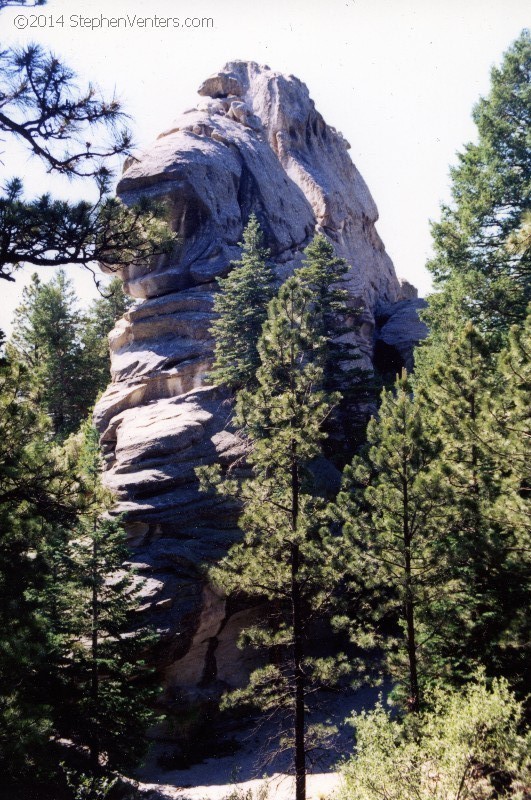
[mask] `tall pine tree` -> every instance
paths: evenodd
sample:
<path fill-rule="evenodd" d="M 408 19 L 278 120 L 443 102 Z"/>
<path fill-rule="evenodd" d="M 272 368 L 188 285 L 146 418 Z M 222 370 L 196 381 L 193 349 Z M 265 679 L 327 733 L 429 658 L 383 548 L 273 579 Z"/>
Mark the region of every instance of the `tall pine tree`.
<path fill-rule="evenodd" d="M 118 318 L 123 315 L 132 302 L 123 293 L 121 279 L 114 278 L 101 298 L 94 301 L 85 314 L 80 311 L 71 281 L 61 269 L 49 282 L 43 284 L 35 273 L 30 284 L 23 292 L 22 302 L 15 312 L 13 335 L 9 345 L 14 358 L 25 364 L 31 376 L 32 396 L 51 419 L 53 435 L 61 441 L 78 429 L 90 411 L 98 395 L 108 385 L 110 373 L 108 335 Z"/>
<path fill-rule="evenodd" d="M 51 631 L 55 638 L 55 661 L 51 661 L 50 685 L 56 689 L 52 717 L 58 733 L 87 748 L 90 755 L 90 772 L 96 779 L 103 761 L 108 769 L 119 770 L 137 766 L 147 748 L 146 727 L 154 718 L 150 706 L 154 693 L 144 659 L 146 651 L 153 638 L 151 633 L 138 625 L 137 614 L 139 581 L 127 566 L 129 551 L 121 522 L 107 517 L 106 508 L 112 501 L 100 484 L 101 464 L 97 432 L 86 422 L 80 433 L 67 443 L 67 450 L 75 460 L 78 478 L 77 519 L 75 523 L 49 539 L 47 553 L 48 577 L 41 596 L 43 610 L 48 616 Z"/>
<path fill-rule="evenodd" d="M 440 448 L 437 437 L 425 424 L 419 402 L 413 398 L 410 384 L 405 374 L 395 382 L 394 390 L 383 390 L 378 416 L 370 421 L 367 431 L 367 447 L 364 455 L 356 456 L 351 466 L 345 468 L 342 488 L 335 505 L 334 514 L 344 521 L 345 545 L 344 553 L 356 609 L 349 623 L 355 643 L 374 651 L 363 667 L 365 673 L 379 652 L 383 654 L 383 674 L 391 676 L 395 682 L 395 693 L 410 710 L 416 712 L 420 709 L 423 688 L 437 677 L 424 654 L 427 642 L 445 635 L 441 621 L 446 575 L 446 561 L 441 545 L 441 518 L 445 503 L 435 465 Z"/>
<path fill-rule="evenodd" d="M 505 572 L 510 582 L 512 613 L 507 615 L 506 625 L 498 641 L 498 667 L 511 678 L 516 688 L 525 692 L 526 665 L 529 660 L 529 646 L 531 635 L 529 616 L 526 612 L 530 602 L 529 591 L 531 584 L 531 370 L 531 312 L 522 326 L 511 327 L 507 346 L 500 355 L 497 378 L 493 383 L 488 402 L 492 435 L 490 441 L 497 470 L 500 475 L 500 492 L 492 514 L 500 528 L 506 544 L 506 559 Z"/>
<path fill-rule="evenodd" d="M 48 194 L 31 200 L 25 199 L 22 180 L 4 174 L 0 196 L 0 279 L 13 281 L 21 264 L 58 267 L 73 264 L 105 263 L 110 269 L 146 263 L 149 258 L 170 251 L 175 238 L 163 220 L 164 206 L 144 199 L 130 208 L 111 195 L 113 170 L 116 166 L 116 156 L 129 154 L 132 144 L 132 136 L 125 126 L 125 116 L 117 97 L 103 98 L 92 84 L 80 89 L 73 71 L 56 56 L 34 43 L 18 48 L 4 48 L 0 54 L 0 131 L 2 139 L 7 138 L 20 144 L 36 157 L 48 172 L 79 179 L 89 179 L 97 200 L 71 202 L 55 198 Z M 7 3 L 0 4 L 0 13 Z"/>
<path fill-rule="evenodd" d="M 353 387 L 349 385 L 352 380 L 352 361 L 356 361 L 359 357 L 356 346 L 349 338 L 355 329 L 354 320 L 362 307 L 349 307 L 349 292 L 344 286 L 349 267 L 345 259 L 336 256 L 333 244 L 323 235 L 319 233 L 305 249 L 303 266 L 296 271 L 296 276 L 310 288 L 314 296 L 314 306 L 313 310 L 315 331 L 322 339 L 323 352 L 321 356 L 323 362 L 325 386 L 328 391 L 342 391 L 343 394 Z"/>
<path fill-rule="evenodd" d="M 308 694 L 317 682 L 325 682 L 336 670 L 329 661 L 311 658 L 308 649 L 314 617 L 323 612 L 337 584 L 337 543 L 322 523 L 323 499 L 318 496 L 311 467 L 314 459 L 320 455 L 323 438 L 323 425 L 338 395 L 327 395 L 322 388 L 324 378 L 322 338 L 314 325 L 314 294 L 298 277 L 291 277 L 282 285 L 277 298 L 271 301 L 258 347 L 261 363 L 257 373 L 258 387 L 252 391 L 243 390 L 237 395 L 236 420 L 250 438 L 251 452 L 248 459 L 253 473 L 250 478 L 221 480 L 219 470 L 206 469 L 201 472 L 203 484 L 217 483 L 218 491 L 236 496 L 245 506 L 239 522 L 245 536 L 212 573 L 213 580 L 226 591 L 272 601 L 270 620 L 262 626 L 246 631 L 245 640 L 268 651 L 274 647 L 278 657 L 275 662 L 255 671 L 247 688 L 236 692 L 233 699 L 250 703 L 283 719 L 285 733 L 281 745 L 292 750 L 297 800 L 305 799 L 308 750 L 313 748 L 322 731 L 308 722 L 306 703 Z"/>
<path fill-rule="evenodd" d="M 477 664 L 484 664 L 489 672 L 497 674 L 504 671 L 503 641 L 519 601 L 524 583 L 523 565 L 519 566 L 513 555 L 519 536 L 518 530 L 505 524 L 496 511 L 503 495 L 505 467 L 497 452 L 499 433 L 491 399 L 496 382 L 489 345 L 470 322 L 461 331 L 448 335 L 447 350 L 452 353 L 451 359 L 441 359 L 429 369 L 425 365 L 417 378 L 417 390 L 423 401 L 427 418 L 440 437 L 442 445 L 439 461 L 448 510 L 444 521 L 444 543 L 450 567 L 450 577 L 455 599 L 448 613 L 445 625 L 448 633 L 446 643 L 440 639 L 433 658 L 440 658 L 441 670 L 457 679 L 467 677 Z"/>
<path fill-rule="evenodd" d="M 333 245 L 323 234 L 315 236 L 304 252 L 303 265 L 295 273 L 300 280 L 311 289 L 314 297 L 313 310 L 315 330 L 321 338 L 323 351 L 319 356 L 322 360 L 324 376 L 323 386 L 327 392 L 338 391 L 341 395 L 341 399 L 328 420 L 325 427 L 328 438 L 325 447 L 326 456 L 342 467 L 363 440 L 365 431 L 366 417 L 365 407 L 368 401 L 375 401 L 374 377 L 370 371 L 359 366 L 361 356 L 359 348 L 359 320 L 363 306 L 352 302 L 345 284 L 349 268 L 346 260 L 336 255 Z"/>

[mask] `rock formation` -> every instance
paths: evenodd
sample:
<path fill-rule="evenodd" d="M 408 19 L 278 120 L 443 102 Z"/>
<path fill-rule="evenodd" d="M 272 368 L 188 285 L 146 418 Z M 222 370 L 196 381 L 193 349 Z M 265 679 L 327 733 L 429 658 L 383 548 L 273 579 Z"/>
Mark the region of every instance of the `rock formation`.
<path fill-rule="evenodd" d="M 231 260 L 240 256 L 238 243 L 251 211 L 257 214 L 281 280 L 301 262 L 301 253 L 316 231 L 326 234 L 350 265 L 348 287 L 353 307 L 363 306 L 361 325 L 353 334 L 367 363 L 372 361 L 376 329 L 385 347 L 405 363 L 411 358 L 412 345 L 425 333 L 415 314 L 414 287 L 400 284 L 376 230 L 377 209 L 367 187 L 348 154 L 349 144 L 338 131 L 324 122 L 302 81 L 251 62 L 233 61 L 201 85 L 198 105 L 181 116 L 147 151 L 127 163 L 117 193 L 128 204 L 144 195 L 165 200 L 179 241 L 172 253 L 142 267 L 123 268 L 124 289 L 140 301 L 120 320 L 111 335 L 112 383 L 96 406 L 95 421 L 101 433 L 106 463 L 105 483 L 117 493 L 117 511 L 126 515 L 134 563 L 145 578 L 144 605 L 161 634 L 160 664 L 165 670 L 167 686 L 201 687 L 218 680 L 235 684 L 245 668 L 235 649 L 236 634 L 246 611 L 230 609 L 204 582 L 204 566 L 217 560 L 236 536 L 234 510 L 198 492 L 194 467 L 215 461 L 230 462 L 242 449 L 230 425 L 225 395 L 206 381 L 213 345 L 209 332 L 217 277 L 226 275 Z"/>

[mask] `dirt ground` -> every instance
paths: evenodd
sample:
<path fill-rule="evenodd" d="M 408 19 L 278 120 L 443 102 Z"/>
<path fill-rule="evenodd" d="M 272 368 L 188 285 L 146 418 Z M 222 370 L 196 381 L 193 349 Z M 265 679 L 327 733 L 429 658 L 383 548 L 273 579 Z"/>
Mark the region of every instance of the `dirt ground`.
<path fill-rule="evenodd" d="M 189 788 L 182 788 L 170 785 L 141 784 L 142 789 L 151 800 L 222 800 L 234 791 L 238 791 L 239 796 L 247 795 L 248 790 L 252 792 L 253 800 L 291 800 L 295 796 L 293 778 L 277 773 L 265 779 L 257 779 L 236 783 L 231 785 L 223 784 L 219 785 L 211 784 Z M 307 800 L 321 800 L 333 798 L 340 786 L 340 775 L 336 772 L 309 775 L 307 779 Z"/>
<path fill-rule="evenodd" d="M 294 779 L 288 776 L 289 760 L 285 755 L 276 758 L 264 767 L 264 756 L 269 755 L 263 746 L 269 735 L 267 729 L 244 728 L 231 735 L 239 747 L 232 755 L 207 759 L 186 769 L 164 770 L 157 764 L 161 751 L 160 747 L 155 747 L 148 763 L 138 772 L 137 777 L 148 800 L 186 800 L 222 800 L 236 790 L 240 798 L 251 789 L 253 800 L 291 800 L 294 796 Z M 374 706 L 378 694 L 377 690 L 365 689 L 360 691 L 338 694 L 328 693 L 319 699 L 321 708 L 317 716 L 318 721 L 330 721 L 338 728 L 331 748 L 321 755 L 307 779 L 308 800 L 323 800 L 337 794 L 341 781 L 338 767 L 342 758 L 352 752 L 354 742 L 353 727 L 344 721 L 355 711 Z"/>

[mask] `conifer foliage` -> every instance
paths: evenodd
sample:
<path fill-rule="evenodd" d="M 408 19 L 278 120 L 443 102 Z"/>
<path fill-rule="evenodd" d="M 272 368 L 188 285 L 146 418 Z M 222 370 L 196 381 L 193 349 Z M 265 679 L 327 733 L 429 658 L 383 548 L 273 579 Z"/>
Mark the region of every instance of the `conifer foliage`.
<path fill-rule="evenodd" d="M 243 234 L 242 255 L 221 283 L 215 302 L 213 381 L 235 393 L 234 423 L 247 445 L 246 464 L 197 469 L 202 488 L 238 500 L 242 537 L 208 576 L 225 594 L 250 599 L 264 610 L 259 624 L 245 630 L 241 639 L 264 656 L 248 685 L 229 694 L 225 702 L 252 704 L 280 726 L 280 749 L 291 752 L 297 800 L 305 800 L 310 753 L 327 742 L 330 729 L 313 721 L 311 694 L 351 672 L 345 657 L 315 655 L 314 625 L 346 621 L 359 653 L 369 653 L 363 675 L 374 665 L 395 684 L 393 694 L 407 714 L 392 719 L 381 707 L 357 717 L 357 755 L 345 768 L 345 798 L 524 797 L 529 779 L 521 706 L 501 674 L 524 696 L 529 647 L 531 402 L 529 286 L 529 191 L 530 37 L 525 30 L 493 73 L 492 91 L 474 110 L 480 140 L 466 147 L 452 176 L 454 201 L 434 227 L 435 256 L 431 264 L 438 286 L 427 313 L 433 330 L 417 355 L 415 378 L 404 375 L 382 395 L 379 411 L 367 428 L 367 445 L 345 469 L 340 495 L 318 475 L 333 414 L 358 392 L 369 391 L 366 375 L 356 369 L 355 326 L 359 309 L 350 307 L 345 282 L 347 266 L 324 235 L 307 246 L 303 265 L 278 288 L 256 215 L 251 216 Z M 122 521 L 111 516 L 112 500 L 101 487 L 97 435 L 85 418 L 107 380 L 106 333 L 129 306 L 118 282 L 83 315 L 64 272 L 45 284 L 34 277 L 17 312 L 13 338 L 0 359 L 0 770 L 13 797 L 41 782 L 59 781 L 58 754 L 66 739 L 85 763 L 84 776 L 68 770 L 64 789 L 94 800 L 115 788 L 114 771 L 137 766 L 144 753 L 153 697 L 145 657 L 152 639 L 135 614 L 141 582 L 129 569 Z M 27 202 L 18 179 L 9 180 L 0 199 L 0 279 L 10 280 L 22 262 L 46 265 L 102 259 L 109 264 L 136 264 L 168 248 L 173 240 L 153 207 L 128 209 L 108 197 L 109 158 L 128 151 L 130 142 L 117 101 L 100 101 L 91 87 L 78 94 L 70 71 L 57 59 L 34 47 L 0 53 L 0 131 L 20 140 L 53 172 L 97 181 L 97 205 L 63 203 L 47 196 Z M 83 141 L 99 128 L 112 134 L 102 145 Z M 0 10 L 16 0 L 0 0 Z"/>
<path fill-rule="evenodd" d="M 68 435 L 77 431 L 91 409 L 98 395 L 108 385 L 110 373 L 108 335 L 118 318 L 124 314 L 131 302 L 123 293 L 121 279 L 113 278 L 102 297 L 93 302 L 86 312 L 82 313 L 71 283 L 63 270 L 59 270 L 51 280 L 44 284 L 35 273 L 30 284 L 23 291 L 22 302 L 15 312 L 13 333 L 8 348 L 14 359 L 25 365 L 31 380 L 26 383 L 31 395 L 51 420 L 53 433 L 57 439 L 65 439 Z"/>
<path fill-rule="evenodd" d="M 116 323 L 127 311 L 131 306 L 134 300 L 124 293 L 122 280 L 116 275 L 102 291 L 100 297 L 94 300 L 83 315 L 80 334 L 83 351 L 82 359 L 85 384 L 86 401 L 89 408 L 109 384 L 110 374 L 109 351 L 109 335 Z"/>
<path fill-rule="evenodd" d="M 335 504 L 335 514 L 344 520 L 346 557 L 354 566 L 350 581 L 356 603 L 350 623 L 356 643 L 373 651 L 376 646 L 383 654 L 384 671 L 395 679 L 395 693 L 410 710 L 420 710 L 423 690 L 441 680 L 460 685 L 482 665 L 490 675 L 505 675 L 520 692 L 523 688 L 529 630 L 524 611 L 529 603 L 529 499 L 527 495 L 528 363 L 525 331 L 512 332 L 509 348 L 501 356 L 499 369 L 483 335 L 470 323 L 448 334 L 444 351 L 428 345 L 433 360 L 424 357 L 412 387 L 402 378 L 392 392 L 384 391 L 378 416 L 368 424 L 367 449 L 345 470 L 342 490 Z M 398 625 L 399 636 L 395 638 L 393 625 Z"/>
<path fill-rule="evenodd" d="M 243 234 L 241 261 L 231 263 L 232 270 L 226 278 L 219 279 L 220 292 L 215 296 L 214 310 L 219 316 L 212 325 L 211 332 L 215 340 L 215 362 L 210 374 L 211 381 L 235 390 L 256 384 L 256 372 L 260 363 L 257 346 L 263 324 L 267 314 L 267 305 L 275 292 L 274 282 L 275 278 L 274 270 L 268 261 L 269 252 L 263 245 L 263 235 L 256 215 L 252 213 Z"/>
<path fill-rule="evenodd" d="M 495 418 L 499 433 L 495 446 L 503 476 L 499 517 L 504 520 L 506 525 L 530 533 L 531 519 L 529 508 L 531 496 L 531 314 L 531 308 L 522 326 L 513 326 L 510 331 L 507 347 L 500 353 L 499 368 L 500 379 L 494 386 L 489 399 L 489 406 Z"/>
<path fill-rule="evenodd" d="M 469 675 L 475 665 L 483 664 L 496 673 L 501 672 L 515 682 L 521 679 L 513 671 L 511 650 L 525 645 L 522 629 L 515 625 L 514 611 L 529 601 L 525 588 L 528 583 L 529 561 L 521 542 L 526 530 L 520 524 L 509 525 L 498 512 L 504 493 L 504 476 L 513 457 L 506 452 L 507 463 L 500 457 L 499 442 L 502 434 L 491 397 L 501 388 L 494 358 L 485 339 L 470 322 L 450 335 L 446 350 L 452 358 L 440 359 L 430 368 L 424 368 L 417 378 L 417 388 L 431 425 L 436 429 L 442 443 L 438 467 L 442 475 L 447 499 L 444 542 L 450 567 L 453 601 L 446 616 L 446 643 L 439 639 L 440 670 L 455 677 Z M 514 497 L 520 493 L 513 482 Z"/>
<path fill-rule="evenodd" d="M 303 265 L 296 274 L 311 290 L 313 294 L 314 329 L 321 340 L 325 387 L 330 391 L 340 391 L 344 394 L 352 388 L 352 362 L 359 358 L 355 347 L 345 334 L 352 334 L 354 327 L 354 319 L 361 308 L 349 307 L 349 294 L 344 285 L 349 268 L 346 260 L 336 255 L 333 244 L 322 234 L 317 234 L 305 249 Z"/>
<path fill-rule="evenodd" d="M 38 780 L 42 775 L 48 754 L 48 738 L 52 732 L 51 711 L 48 694 L 38 679 L 46 668 L 49 642 L 46 622 L 41 613 L 39 593 L 42 588 L 41 553 L 48 525 L 52 522 L 65 524 L 74 518 L 71 497 L 75 482 L 61 468 L 49 443 L 49 423 L 43 414 L 27 396 L 29 381 L 27 368 L 5 357 L 0 364 L 0 684 L 0 771 L 5 781 Z"/>
<path fill-rule="evenodd" d="M 90 83 L 84 90 L 78 88 L 74 72 L 59 59 L 35 43 L 22 48 L 4 49 L 0 54 L 0 134 L 19 144 L 36 157 L 48 172 L 88 181 L 97 193 L 96 201 L 70 201 L 54 198 L 49 193 L 34 199 L 26 199 L 22 180 L 14 176 L 5 175 L 0 201 L 0 279 L 13 281 L 20 264 L 61 267 L 70 264 L 88 265 L 99 260 L 115 270 L 118 266 L 143 263 L 151 257 L 170 251 L 174 238 L 164 220 L 165 208 L 143 200 L 130 209 L 110 193 L 117 156 L 128 154 L 133 143 L 131 133 L 124 124 L 126 118 L 119 102 L 115 97 L 105 100 Z M 8 3 L 1 3 L 0 10 Z"/>
<path fill-rule="evenodd" d="M 2 543 L 0 554 L 0 620 L 3 632 L 0 641 L 0 765 L 5 783 L 14 792 L 30 790 L 38 795 L 41 785 L 62 780 L 58 762 L 68 759 L 68 753 L 60 753 L 56 741 L 65 738 L 90 751 L 92 760 L 85 767 L 96 787 L 101 768 L 120 769 L 139 762 L 146 746 L 145 729 L 152 716 L 150 706 L 152 694 L 143 656 L 151 635 L 138 627 L 135 614 L 139 584 L 126 565 L 127 549 L 121 523 L 104 517 L 110 500 L 99 486 L 100 463 L 96 433 L 87 423 L 81 432 L 59 445 L 52 440 L 49 418 L 34 408 L 26 366 L 6 358 L 0 366 L 0 523 Z"/>
<path fill-rule="evenodd" d="M 81 316 L 76 306 L 76 299 L 71 284 L 64 271 L 59 271 L 51 281 L 43 284 L 35 274 L 29 286 L 24 289 L 22 303 L 16 310 L 12 343 L 18 357 L 31 372 L 35 388 L 35 400 L 48 414 L 51 420 L 54 434 L 63 438 L 77 429 L 88 410 L 84 393 L 86 384 L 83 366 L 83 351 L 80 338 Z"/>

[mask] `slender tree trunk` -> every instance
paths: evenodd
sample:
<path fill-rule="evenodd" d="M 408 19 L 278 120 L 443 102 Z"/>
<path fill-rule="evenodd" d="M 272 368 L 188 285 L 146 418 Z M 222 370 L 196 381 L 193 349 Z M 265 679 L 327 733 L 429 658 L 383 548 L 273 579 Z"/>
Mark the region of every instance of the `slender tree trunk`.
<path fill-rule="evenodd" d="M 405 589 L 404 608 L 406 623 L 406 635 L 409 669 L 410 697 L 408 703 L 411 712 L 418 712 L 420 705 L 420 697 L 418 679 L 415 622 L 414 614 L 415 608 L 413 585 L 413 579 L 411 563 L 411 535 L 409 517 L 409 503 L 407 479 L 403 479 L 403 536 L 405 565 Z"/>
<path fill-rule="evenodd" d="M 294 542 L 291 549 L 291 593 L 293 633 L 294 683 L 295 692 L 294 701 L 294 720 L 296 800 L 306 800 L 306 762 L 305 739 L 305 679 L 303 667 L 303 646 L 302 613 L 299 578 L 300 554 L 298 543 Z M 296 442 L 292 440 L 291 488 L 292 492 L 292 530 L 295 534 L 297 530 L 299 508 L 299 480 L 296 447 Z"/>
<path fill-rule="evenodd" d="M 92 629 L 91 656 L 91 683 L 90 692 L 92 716 L 91 724 L 92 728 L 90 746 L 90 764 L 93 777 L 97 771 L 99 766 L 99 745 L 98 724 L 96 720 L 99 697 L 99 668 L 98 664 L 99 650 L 99 604 L 97 580 L 98 580 L 98 572 L 97 559 L 98 553 L 96 535 L 96 522 L 94 522 L 94 528 L 92 554 Z"/>

